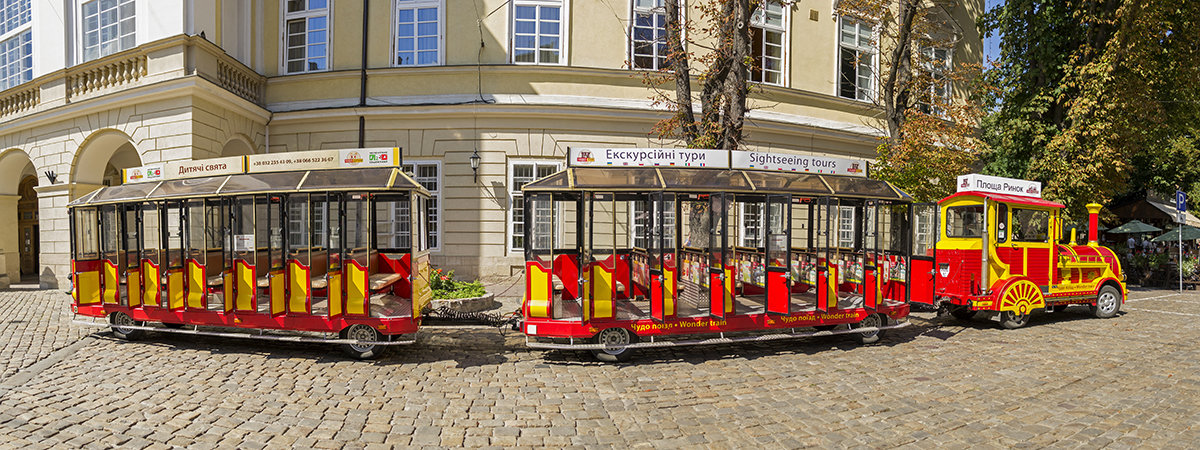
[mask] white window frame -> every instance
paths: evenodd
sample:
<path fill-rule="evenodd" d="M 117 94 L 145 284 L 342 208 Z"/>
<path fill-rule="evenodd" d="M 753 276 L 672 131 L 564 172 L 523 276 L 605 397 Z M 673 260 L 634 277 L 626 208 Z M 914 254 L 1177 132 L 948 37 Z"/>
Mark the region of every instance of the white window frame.
<path fill-rule="evenodd" d="M 738 239 L 738 244 L 742 247 L 753 248 L 764 247 L 766 242 L 766 234 L 765 211 L 767 204 L 765 200 L 762 202 L 738 202 L 738 228 L 739 232 Z M 747 227 L 747 213 L 746 208 L 748 204 L 753 204 L 760 209 L 757 214 L 758 230 L 757 236 L 753 237 L 759 245 L 748 245 L 753 243 L 747 239 L 751 237 Z"/>
<path fill-rule="evenodd" d="M 80 63 L 103 58 L 110 55 L 134 48 L 138 45 L 138 35 L 144 27 L 145 23 L 139 14 L 138 0 L 131 0 L 134 10 L 132 20 L 134 28 L 133 35 L 133 43 L 129 48 L 124 48 L 120 45 L 121 35 L 116 36 L 117 50 L 107 54 L 102 53 L 103 41 L 97 41 L 97 56 L 88 60 L 86 52 L 86 18 L 84 14 L 84 8 L 86 4 L 101 1 L 99 0 L 82 0 L 75 3 L 76 24 L 78 32 L 75 39 L 77 44 L 75 52 L 77 59 Z M 121 19 L 118 14 L 118 32 Z M 97 14 L 100 14 L 99 5 L 97 5 Z M 119 14 L 120 6 L 118 1 L 117 10 Z"/>
<path fill-rule="evenodd" d="M 291 75 L 326 72 L 332 70 L 333 60 L 332 49 L 334 0 L 326 0 L 326 8 L 319 10 L 307 10 L 291 13 L 287 12 L 287 0 L 280 0 L 280 20 L 279 24 L 280 36 L 279 73 L 283 75 Z M 288 32 L 287 25 L 288 21 L 302 18 L 306 19 L 319 16 L 326 16 L 326 52 L 325 56 L 326 64 L 325 69 L 310 70 L 306 69 L 294 72 L 288 72 L 288 62 L 287 54 L 288 46 Z M 305 62 L 307 63 L 308 57 L 306 48 Z M 310 45 L 306 39 L 305 47 Z M 306 33 L 308 32 L 306 22 Z"/>
<path fill-rule="evenodd" d="M 666 42 L 666 16 L 665 5 L 656 6 L 651 8 L 637 7 L 638 0 L 629 0 L 629 7 L 628 12 L 629 22 L 626 32 L 626 47 L 628 62 L 628 68 L 632 70 L 647 71 L 669 70 L 669 67 L 655 67 L 649 68 L 636 66 L 636 62 L 635 47 L 636 43 L 635 36 L 635 30 L 637 22 L 637 15 L 642 14 L 663 15 L 664 32 L 663 39 Z M 684 18 L 680 19 L 686 22 L 686 0 L 680 0 L 681 14 Z M 665 55 L 658 55 L 656 49 L 656 55 L 653 55 L 655 66 L 658 66 L 658 59 L 668 57 Z M 664 2 L 664 0 L 649 0 L 658 3 Z M 669 66 L 669 60 L 665 63 Z M 667 53 L 670 51 L 668 46 Z"/>
<path fill-rule="evenodd" d="M 444 220 L 444 201 L 441 195 L 444 184 L 444 175 L 442 161 L 438 160 L 412 160 L 410 161 L 404 161 L 401 168 L 415 180 L 425 186 L 420 179 L 428 177 L 419 177 L 417 170 L 418 166 L 433 166 L 436 170 L 436 181 L 437 189 L 431 190 L 426 187 L 426 189 L 431 195 L 431 199 L 436 199 L 436 207 L 431 209 L 432 213 L 436 214 L 436 219 L 434 222 L 436 229 L 434 234 L 437 246 L 429 246 L 428 250 L 432 252 L 440 252 L 442 249 L 444 230 L 443 226 Z M 406 169 L 410 167 L 413 168 L 411 172 Z"/>
<path fill-rule="evenodd" d="M 871 80 L 871 85 L 866 95 L 866 99 L 858 99 L 858 90 L 856 81 L 856 94 L 854 98 L 841 96 L 841 85 L 842 81 L 841 66 L 843 45 L 841 39 L 842 25 L 844 21 L 849 20 L 861 23 L 870 23 L 869 21 L 840 15 L 838 18 L 834 41 L 836 57 L 834 67 L 834 95 L 840 98 L 863 102 L 874 102 L 877 97 L 879 82 L 880 50 L 879 27 L 877 22 L 870 27 L 875 42 L 870 46 L 860 46 L 856 43 L 851 49 L 862 52 L 869 52 L 873 55 Z"/>
<path fill-rule="evenodd" d="M 32 80 L 33 68 L 33 36 L 31 22 L 27 22 L 18 26 L 0 36 L 0 44 L 4 44 L 10 41 L 15 41 L 16 47 L 13 53 L 18 57 L 13 61 L 9 61 L 9 65 L 16 69 L 13 74 L 5 76 L 0 76 L 0 90 L 4 90 L 16 87 Z M 19 41 L 28 34 L 28 43 L 30 51 L 24 55 L 21 50 L 26 46 Z M 10 77 L 15 77 L 15 82 L 10 85 L 5 85 Z M 0 54 L 4 53 L 4 48 L 0 46 Z M 21 62 L 28 62 L 28 65 L 22 66 Z M 9 67 L 0 67 L 0 69 L 7 70 Z"/>
<path fill-rule="evenodd" d="M 934 46 L 922 46 L 920 50 L 921 60 L 917 67 L 928 75 L 932 81 L 942 77 L 941 83 L 944 88 L 944 94 L 938 94 L 935 83 L 931 82 L 926 93 L 931 101 L 941 101 L 948 105 L 952 98 L 952 85 L 947 73 L 953 68 L 953 49 Z M 938 105 L 921 102 L 918 97 L 918 107 L 924 106 L 929 114 L 944 118 L 947 117 L 947 111 Z M 938 51 L 945 51 L 945 60 L 935 59 Z"/>
<path fill-rule="evenodd" d="M 837 231 L 837 248 L 854 248 L 856 220 L 856 211 L 854 206 L 838 206 Z M 843 238 L 843 233 L 848 233 L 848 241 Z M 849 229 L 844 228 L 845 224 L 849 226 Z M 849 245 L 842 245 L 847 243 Z"/>
<path fill-rule="evenodd" d="M 536 159 L 509 159 L 505 186 L 508 196 L 508 209 L 506 220 L 505 246 L 510 256 L 524 255 L 525 248 L 517 248 L 512 245 L 514 235 L 513 230 L 514 226 L 515 200 L 519 197 L 524 197 L 518 190 L 514 190 L 514 184 L 515 166 L 534 164 L 534 180 L 538 179 L 538 168 L 542 166 L 550 166 L 555 167 L 551 174 L 562 170 L 562 163 L 556 160 Z M 562 226 L 556 226 L 556 237 L 561 243 L 562 235 Z"/>
<path fill-rule="evenodd" d="M 780 7 L 782 26 L 778 27 L 766 24 L 763 19 L 764 14 L 760 8 L 756 8 L 751 17 L 751 26 L 763 29 L 763 48 L 759 49 L 765 59 L 767 42 L 766 31 L 775 31 L 780 33 L 780 54 L 779 83 L 772 83 L 765 81 L 766 68 L 759 68 L 760 75 L 764 81 L 755 82 L 768 85 L 783 86 L 788 86 L 789 48 L 789 44 L 791 20 L 790 8 L 785 5 L 773 0 L 766 0 L 770 3 Z M 753 48 L 751 51 L 753 56 Z"/>
<path fill-rule="evenodd" d="M 570 0 L 513 0 L 508 2 L 509 6 L 508 34 L 509 60 L 510 64 L 525 65 L 563 66 L 568 65 L 569 58 Z M 560 55 L 557 63 L 548 63 L 540 62 L 540 53 L 535 52 L 535 62 L 516 62 L 516 8 L 519 6 L 560 6 L 560 26 L 559 31 Z"/>
<path fill-rule="evenodd" d="M 446 23 L 446 0 L 393 0 L 391 16 L 391 67 L 424 67 L 445 65 Z M 411 64 L 401 64 L 396 60 L 399 52 L 398 39 L 399 11 L 407 9 L 419 9 L 436 7 L 438 16 L 437 47 L 437 62 L 426 64 L 415 63 Z M 414 55 L 418 54 L 416 38 L 414 33 Z"/>
<path fill-rule="evenodd" d="M 636 245 L 642 231 L 641 227 L 645 225 L 639 225 L 637 221 L 638 205 L 641 204 L 637 201 L 628 201 L 628 212 L 628 246 L 632 248 L 641 248 L 645 249 L 649 247 L 640 247 Z M 666 216 L 665 225 L 669 231 L 664 231 L 664 235 L 672 240 L 672 243 L 676 239 L 674 235 L 678 227 L 676 223 L 679 212 L 674 209 L 677 204 L 672 203 L 672 210 L 667 212 Z"/>

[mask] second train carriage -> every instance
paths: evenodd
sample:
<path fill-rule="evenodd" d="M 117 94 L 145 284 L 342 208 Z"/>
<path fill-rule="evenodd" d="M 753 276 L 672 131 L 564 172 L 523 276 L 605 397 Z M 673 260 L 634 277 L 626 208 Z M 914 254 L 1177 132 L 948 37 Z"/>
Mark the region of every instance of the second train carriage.
<path fill-rule="evenodd" d="M 523 215 L 526 255 L 526 289 L 522 327 L 533 348 L 589 349 L 601 360 L 625 360 L 633 348 L 848 333 L 867 343 L 878 339 L 883 330 L 907 325 L 911 198 L 887 183 L 865 177 L 865 162 L 844 159 L 716 150 L 570 149 L 568 169 L 523 186 Z M 663 337 L 704 333 L 715 336 L 690 341 Z M 771 335 L 728 335 L 724 333 L 773 330 Z"/>
<path fill-rule="evenodd" d="M 422 310 L 431 302 L 429 256 L 425 234 L 430 194 L 395 165 L 398 149 L 356 149 L 226 158 L 131 169 L 125 185 L 101 188 L 70 203 L 75 307 L 79 315 L 107 319 L 117 336 L 133 337 L 148 329 L 147 323 L 161 323 L 170 328 L 205 326 L 332 333 L 354 357 L 374 357 L 378 346 L 412 342 L 402 337 L 418 331 Z M 192 178 L 173 178 L 186 173 Z"/>

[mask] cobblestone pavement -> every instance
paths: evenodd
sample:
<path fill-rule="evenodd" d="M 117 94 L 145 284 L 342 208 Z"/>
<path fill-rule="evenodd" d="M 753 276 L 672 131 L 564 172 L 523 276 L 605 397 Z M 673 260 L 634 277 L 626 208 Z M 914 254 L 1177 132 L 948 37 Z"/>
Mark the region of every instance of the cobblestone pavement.
<path fill-rule="evenodd" d="M 10 290 L 0 292 L 0 379 L 10 377 L 19 371 L 48 356 L 54 351 L 67 346 L 93 331 L 71 326 L 70 298 L 60 291 L 40 290 Z"/>
<path fill-rule="evenodd" d="M 611 365 L 594 362 L 588 354 L 528 350 L 519 336 L 482 328 L 424 330 L 418 342 L 372 362 L 347 361 L 328 346 L 185 337 L 160 333 L 138 342 L 124 342 L 99 331 L 74 353 L 0 395 L 0 447 L 319 447 L 456 446 L 769 447 L 837 446 L 982 447 L 1040 446 L 1187 448 L 1200 441 L 1200 294 L 1165 291 L 1136 291 L 1123 316 L 1109 320 L 1091 319 L 1083 308 L 1035 317 L 1027 328 L 1006 331 L 983 319 L 965 323 L 917 312 L 913 326 L 893 331 L 877 345 L 857 346 L 847 337 L 834 337 L 774 343 L 642 352 L 633 364 Z M 2 308 L 19 310 L 18 302 L 46 302 L 49 310 L 62 310 L 65 295 L 0 292 Z M 56 335 L 67 335 L 62 314 L 43 313 L 40 324 Z"/>

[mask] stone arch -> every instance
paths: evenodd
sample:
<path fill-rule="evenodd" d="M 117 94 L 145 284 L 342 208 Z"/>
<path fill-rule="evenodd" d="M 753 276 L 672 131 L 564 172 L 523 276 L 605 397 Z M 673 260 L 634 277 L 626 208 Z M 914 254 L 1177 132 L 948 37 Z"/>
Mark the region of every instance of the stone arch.
<path fill-rule="evenodd" d="M 18 225 L 19 218 L 18 203 L 21 197 L 21 184 L 31 176 L 36 177 L 38 173 L 29 155 L 21 149 L 14 148 L 0 151 L 0 287 L 5 287 L 20 280 L 21 259 L 20 261 L 21 235 Z M 40 239 L 36 235 L 33 239 Z"/>
<path fill-rule="evenodd" d="M 86 138 L 75 153 L 70 181 L 77 184 L 96 185 L 107 184 L 111 185 L 120 184 L 120 170 L 133 167 L 137 167 L 143 164 L 140 154 L 130 137 L 121 131 L 110 129 L 103 129 L 93 133 Z"/>
<path fill-rule="evenodd" d="M 223 145 L 220 157 L 239 156 L 251 155 L 255 153 L 252 141 L 246 136 L 240 133 L 234 135 Z"/>

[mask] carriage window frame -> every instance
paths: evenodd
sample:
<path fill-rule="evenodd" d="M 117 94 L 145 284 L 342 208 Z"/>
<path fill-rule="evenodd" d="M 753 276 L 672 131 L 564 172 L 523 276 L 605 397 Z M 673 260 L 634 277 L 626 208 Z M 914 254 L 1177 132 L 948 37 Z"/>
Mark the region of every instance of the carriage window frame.
<path fill-rule="evenodd" d="M 1012 207 L 1011 212 L 1012 218 L 1010 222 L 1010 234 L 1013 242 L 1032 243 L 1046 243 L 1050 242 L 1049 224 L 1051 215 L 1049 211 L 1039 209 Z M 1024 213 L 1030 213 L 1035 217 L 1041 214 L 1042 218 L 1036 219 L 1042 226 L 1040 238 L 1027 238 L 1024 234 L 1024 225 L 1017 225 L 1024 222 L 1018 218 L 1018 214 Z"/>
<path fill-rule="evenodd" d="M 984 220 L 983 216 L 985 210 L 983 204 L 970 204 L 948 207 L 946 209 L 946 215 L 944 231 L 947 238 L 983 238 Z M 967 234 L 965 226 L 958 227 L 964 232 L 958 234 L 952 233 L 953 228 L 955 224 L 954 220 L 956 217 L 961 220 L 962 216 L 954 216 L 955 212 L 971 209 L 978 213 L 979 217 L 976 222 L 976 234 Z"/>

